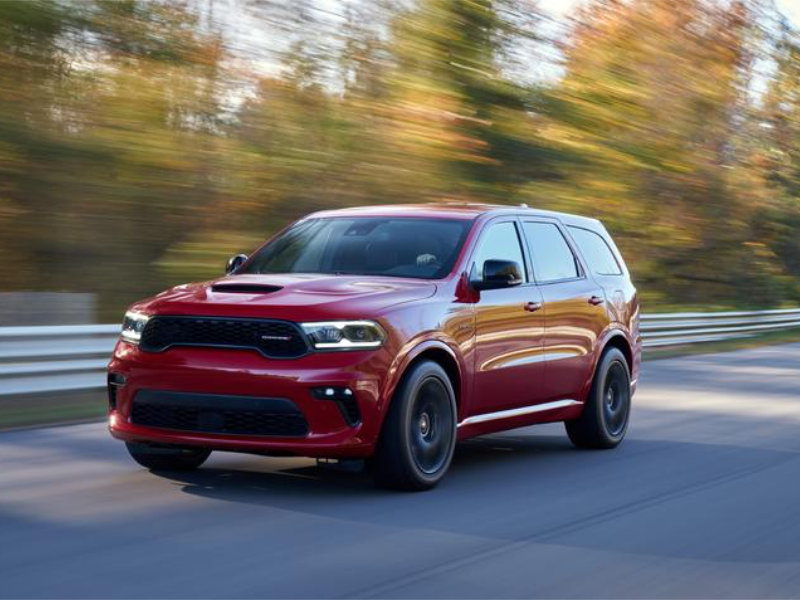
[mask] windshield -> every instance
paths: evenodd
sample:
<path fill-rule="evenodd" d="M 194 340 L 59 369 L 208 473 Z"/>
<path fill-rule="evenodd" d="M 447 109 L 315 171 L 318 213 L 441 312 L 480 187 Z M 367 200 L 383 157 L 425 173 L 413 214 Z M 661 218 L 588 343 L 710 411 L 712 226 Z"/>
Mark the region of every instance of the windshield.
<path fill-rule="evenodd" d="M 472 221 L 449 219 L 349 217 L 309 219 L 300 221 L 257 252 L 238 272 L 249 274 L 288 273 L 322 273 L 356 275 L 371 275 L 431 279 L 444 277 L 451 272 Z"/>

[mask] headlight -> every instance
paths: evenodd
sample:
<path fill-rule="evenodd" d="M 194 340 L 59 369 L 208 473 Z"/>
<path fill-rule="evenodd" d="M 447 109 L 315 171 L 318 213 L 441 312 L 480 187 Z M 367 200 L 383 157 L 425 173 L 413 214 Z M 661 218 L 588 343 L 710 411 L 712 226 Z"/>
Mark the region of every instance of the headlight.
<path fill-rule="evenodd" d="M 385 332 L 378 324 L 372 321 L 331 321 L 329 322 L 301 323 L 302 328 L 311 341 L 314 348 L 318 350 L 353 350 L 375 348 L 380 346 L 386 338 Z"/>
<path fill-rule="evenodd" d="M 122 326 L 121 337 L 124 341 L 134 344 L 138 344 L 142 333 L 149 319 L 149 316 L 133 311 L 128 311 L 125 315 Z"/>

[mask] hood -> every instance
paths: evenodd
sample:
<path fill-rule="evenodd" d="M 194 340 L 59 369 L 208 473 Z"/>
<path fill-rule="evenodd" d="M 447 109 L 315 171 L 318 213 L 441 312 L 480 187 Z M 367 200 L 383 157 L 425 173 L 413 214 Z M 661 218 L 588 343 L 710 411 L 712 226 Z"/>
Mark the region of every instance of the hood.
<path fill-rule="evenodd" d="M 340 318 L 368 318 L 393 305 L 428 298 L 436 292 L 436 285 L 429 281 L 380 277 L 301 274 L 291 275 L 234 275 L 206 282 L 176 286 L 148 300 L 136 304 L 135 309 L 154 314 L 174 314 L 286 319 L 296 321 L 320 320 Z"/>

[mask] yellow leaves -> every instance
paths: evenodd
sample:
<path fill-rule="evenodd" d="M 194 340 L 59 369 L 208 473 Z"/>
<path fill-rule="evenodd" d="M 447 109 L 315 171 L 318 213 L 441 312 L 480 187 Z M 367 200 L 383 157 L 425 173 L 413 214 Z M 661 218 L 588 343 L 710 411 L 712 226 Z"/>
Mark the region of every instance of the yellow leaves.
<path fill-rule="evenodd" d="M 779 264 L 800 253 L 793 217 L 800 212 L 800 80 L 799 53 L 780 55 L 761 109 L 746 102 L 754 80 L 745 59 L 756 23 L 747 13 L 730 14 L 706 0 L 627 0 L 586 3 L 564 52 L 563 76 L 528 87 L 502 69 L 503 41 L 522 57 L 528 56 L 519 39 L 505 35 L 499 9 L 490 2 L 420 0 L 412 4 L 382 5 L 383 22 L 359 23 L 361 34 L 337 29 L 337 40 L 356 42 L 357 84 L 339 81 L 338 56 L 298 55 L 295 75 L 271 58 L 268 78 L 241 55 L 234 60 L 213 27 L 199 27 L 191 7 L 169 3 L 103 3 L 93 15 L 90 38 L 72 30 L 65 69 L 45 38 L 19 54 L 0 38 L 0 198 L 0 213 L 8 240 L 0 239 L 2 247 L 30 248 L 32 257 L 89 253 L 104 248 L 110 265 L 121 261 L 137 270 L 126 291 L 102 289 L 114 278 L 71 271 L 65 261 L 46 273 L 128 299 L 159 283 L 218 275 L 227 255 L 252 248 L 265 231 L 303 213 L 328 206 L 450 198 L 527 203 L 604 218 L 625 251 L 647 295 L 654 302 L 675 301 L 690 291 L 698 302 L 732 290 L 670 280 L 676 272 L 684 276 L 698 263 L 705 278 L 736 272 L 751 259 L 764 277 L 785 277 Z M 281 35 L 315 36 L 288 21 L 280 23 Z M 35 238 L 39 219 L 58 234 L 47 240 Z M 505 14 L 515 24 L 528 14 Z"/>

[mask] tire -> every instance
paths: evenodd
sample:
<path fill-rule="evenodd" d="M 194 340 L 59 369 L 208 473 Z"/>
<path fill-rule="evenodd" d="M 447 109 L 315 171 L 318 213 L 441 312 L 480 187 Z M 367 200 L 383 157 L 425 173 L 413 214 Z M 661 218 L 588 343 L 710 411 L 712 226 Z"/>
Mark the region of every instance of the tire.
<path fill-rule="evenodd" d="M 619 445 L 625 437 L 629 420 L 631 404 L 630 377 L 628 364 L 623 354 L 619 349 L 613 347 L 606 350 L 600 359 L 582 415 L 577 419 L 565 422 L 566 431 L 573 444 L 578 448 L 601 449 L 610 449 Z"/>
<path fill-rule="evenodd" d="M 162 446 L 134 443 L 125 443 L 129 453 L 138 464 L 152 471 L 188 471 L 196 469 L 206 461 L 212 450 L 200 448 L 193 448 L 169 446 Z"/>
<path fill-rule="evenodd" d="M 393 398 L 378 443 L 372 465 L 376 484 L 381 487 L 411 491 L 417 491 L 433 488 L 442 478 L 450 466 L 456 442 L 457 409 L 452 384 L 445 371 L 433 361 L 423 361 L 416 364 L 406 373 Z"/>

